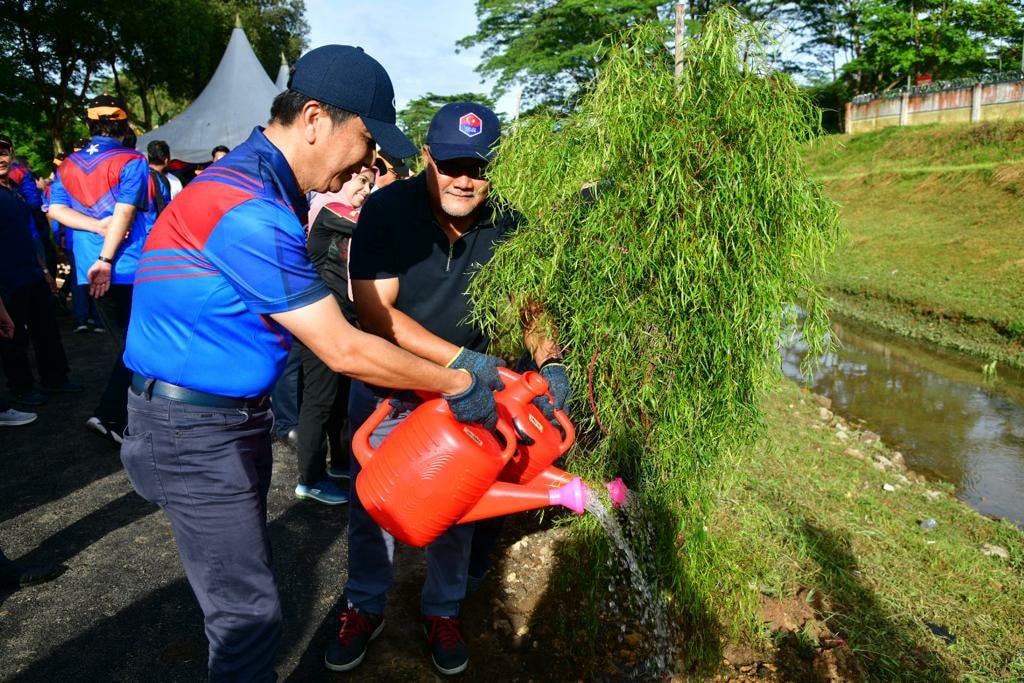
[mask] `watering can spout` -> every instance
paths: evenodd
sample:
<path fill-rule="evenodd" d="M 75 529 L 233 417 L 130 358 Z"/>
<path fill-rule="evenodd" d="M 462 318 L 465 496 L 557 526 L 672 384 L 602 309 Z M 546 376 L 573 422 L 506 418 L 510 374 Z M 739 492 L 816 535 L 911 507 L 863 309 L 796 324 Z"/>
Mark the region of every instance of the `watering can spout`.
<path fill-rule="evenodd" d="M 587 494 L 585 486 L 579 477 L 573 477 L 569 483 L 557 488 L 552 488 L 548 489 L 548 494 L 551 505 L 561 505 L 580 515 L 584 514 Z"/>
<path fill-rule="evenodd" d="M 620 507 L 625 502 L 629 492 L 621 477 L 619 477 L 605 484 L 614 508 Z"/>

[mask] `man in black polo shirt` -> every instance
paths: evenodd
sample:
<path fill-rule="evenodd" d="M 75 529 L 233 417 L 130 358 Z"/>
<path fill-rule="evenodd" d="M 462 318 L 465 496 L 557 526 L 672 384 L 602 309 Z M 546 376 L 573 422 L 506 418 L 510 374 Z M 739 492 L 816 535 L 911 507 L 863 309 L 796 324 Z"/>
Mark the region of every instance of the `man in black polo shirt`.
<path fill-rule="evenodd" d="M 361 327 L 417 355 L 451 367 L 468 369 L 494 389 L 502 387 L 496 368 L 502 361 L 486 354 L 489 341 L 483 331 L 466 322 L 470 302 L 465 294 L 471 274 L 491 259 L 496 246 L 517 226 L 519 215 L 494 212 L 487 200 L 490 186 L 483 173 L 500 136 L 500 123 L 491 109 L 475 103 L 464 102 L 445 105 L 432 119 L 423 151 L 425 170 L 413 179 L 391 185 L 372 195 L 364 206 L 353 237 L 349 267 L 353 295 Z M 383 610 L 391 582 L 394 540 L 368 516 L 353 488 L 359 463 L 353 462 L 348 535 L 348 578 L 345 589 L 347 607 L 340 616 L 340 630 L 328 645 L 325 661 L 329 670 L 350 671 L 362 661 L 369 642 L 383 630 Z M 455 525 L 426 548 L 427 574 L 420 601 L 434 666 L 445 675 L 465 670 L 468 660 L 458 618 L 461 601 L 465 597 L 474 525 Z M 554 341 L 527 334 L 527 348 L 551 386 L 554 405 L 545 404 L 546 412 L 564 406 L 570 388 Z M 388 392 L 353 381 L 349 407 L 350 429 L 356 430 Z M 417 405 L 411 400 L 403 400 L 397 410 L 374 431 L 370 442 L 375 446 Z"/>

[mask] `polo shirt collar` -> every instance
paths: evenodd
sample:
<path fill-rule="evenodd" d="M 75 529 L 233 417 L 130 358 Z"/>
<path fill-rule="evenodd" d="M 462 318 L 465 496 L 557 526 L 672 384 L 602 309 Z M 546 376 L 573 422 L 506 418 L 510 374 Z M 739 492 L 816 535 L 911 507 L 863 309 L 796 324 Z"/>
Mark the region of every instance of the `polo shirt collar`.
<path fill-rule="evenodd" d="M 305 195 L 299 191 L 294 173 L 281 151 L 268 140 L 264 133 L 264 127 L 256 126 L 245 144 L 249 145 L 259 157 L 267 163 L 274 175 L 282 195 L 288 200 L 295 214 L 300 217 L 308 214 L 309 207 Z"/>
<path fill-rule="evenodd" d="M 78 153 L 88 153 L 89 147 L 94 145 L 98 147 L 98 151 L 103 151 L 124 146 L 122 142 L 114 138 L 105 136 L 97 136 L 99 135 L 91 137 L 89 145 L 88 145 Z"/>

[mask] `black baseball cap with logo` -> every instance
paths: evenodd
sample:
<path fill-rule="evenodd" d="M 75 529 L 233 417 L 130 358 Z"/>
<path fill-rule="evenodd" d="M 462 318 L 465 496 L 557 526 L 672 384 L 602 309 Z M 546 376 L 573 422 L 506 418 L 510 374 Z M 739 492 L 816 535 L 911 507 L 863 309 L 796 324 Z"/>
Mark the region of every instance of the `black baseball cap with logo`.
<path fill-rule="evenodd" d="M 500 120 L 490 108 L 474 102 L 457 102 L 444 105 L 434 116 L 430 123 L 426 139 L 432 157 L 436 160 L 442 161 L 460 158 L 474 158 L 489 161 L 493 159 L 501 133 Z"/>
<path fill-rule="evenodd" d="M 289 88 L 323 103 L 358 114 L 382 150 L 394 157 L 404 158 L 416 155 L 417 149 L 396 125 L 396 113 L 394 91 L 390 78 L 382 65 L 364 52 L 362 48 L 342 45 L 326 45 L 310 51 L 297 61 L 288 84 Z"/>

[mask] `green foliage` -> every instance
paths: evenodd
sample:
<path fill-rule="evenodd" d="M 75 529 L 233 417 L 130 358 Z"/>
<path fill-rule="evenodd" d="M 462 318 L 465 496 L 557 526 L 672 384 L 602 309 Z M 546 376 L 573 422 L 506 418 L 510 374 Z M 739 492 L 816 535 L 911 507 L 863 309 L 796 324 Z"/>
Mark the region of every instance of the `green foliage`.
<path fill-rule="evenodd" d="M 495 96 L 503 95 L 516 83 L 524 84 L 523 99 L 525 105 L 546 104 L 562 105 L 575 99 L 596 75 L 603 59 L 602 42 L 607 36 L 635 24 L 667 16 L 672 4 L 655 0 L 605 0 L 599 3 L 570 0 L 551 2 L 547 0 L 477 0 L 478 32 L 459 40 L 458 45 L 463 48 L 484 45 L 483 61 L 476 69 L 483 77 L 496 77 Z"/>
<path fill-rule="evenodd" d="M 155 0 L 139 4 L 98 0 L 0 0 L 0 32 L 6 39 L 0 42 L 0 74 L 3 78 L 2 102 L 30 103 L 44 120 L 42 131 L 34 134 L 47 136 L 56 151 L 74 135 L 68 132 L 81 118 L 83 101 L 104 87 L 128 102 L 139 103 L 130 112 L 134 124 L 149 128 L 180 109 L 181 103 L 199 94 L 218 63 L 238 14 L 257 55 L 270 75 L 276 75 L 282 51 L 293 61 L 301 52 L 308 27 L 303 18 L 304 0 L 218 0 L 211 2 L 196 0 Z M 22 118 L 35 126 L 35 117 Z"/>
<path fill-rule="evenodd" d="M 429 93 L 410 101 L 398 114 L 398 124 L 410 139 L 418 148 L 424 144 L 430 121 L 439 109 L 446 104 L 457 102 L 470 101 L 482 104 L 494 110 L 495 106 L 494 99 L 488 95 L 477 93 L 464 93 L 449 95 L 440 95 L 433 93 Z"/>
<path fill-rule="evenodd" d="M 609 51 L 602 73 L 575 113 L 565 118 L 538 116 L 521 122 L 504 141 L 488 172 L 497 197 L 523 212 L 527 222 L 474 279 L 470 289 L 477 316 L 499 346 L 511 351 L 521 326 L 518 311 L 536 302 L 554 319 L 581 397 L 573 414 L 584 433 L 604 432 L 589 448 L 577 450 L 573 466 L 597 478 L 624 473 L 650 509 L 660 512 L 657 577 L 693 615 L 710 596 L 716 569 L 715 551 L 703 528 L 718 481 L 717 471 L 759 431 L 759 399 L 780 364 L 777 346 L 782 325 L 796 322 L 794 304 L 804 307 L 803 334 L 813 350 L 823 348 L 827 321 L 816 279 L 838 238 L 837 210 L 804 171 L 800 145 L 815 133 L 809 101 L 790 80 L 767 73 L 763 29 L 741 20 L 733 10 L 711 13 L 700 35 L 687 44 L 685 73 L 676 80 L 664 25 L 650 24 L 631 30 Z M 596 182 L 590 201 L 581 194 L 581 187 Z"/>
<path fill-rule="evenodd" d="M 859 91 L 864 92 L 886 87 L 910 76 L 930 74 L 937 79 L 947 79 L 983 72 L 987 66 L 987 52 L 991 39 L 983 38 L 1009 33 L 1013 26 L 1019 26 L 1019 20 L 1008 0 L 918 0 L 894 2 L 887 0 L 869 0 L 863 3 L 863 50 L 844 67 L 844 71 L 856 77 Z"/>

